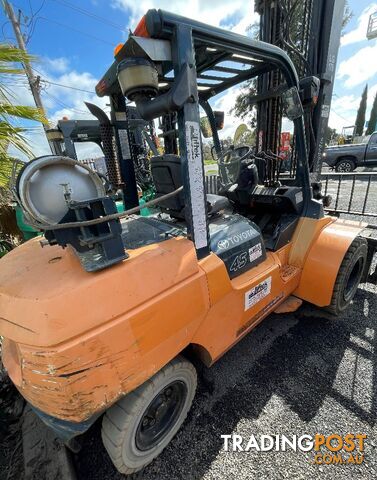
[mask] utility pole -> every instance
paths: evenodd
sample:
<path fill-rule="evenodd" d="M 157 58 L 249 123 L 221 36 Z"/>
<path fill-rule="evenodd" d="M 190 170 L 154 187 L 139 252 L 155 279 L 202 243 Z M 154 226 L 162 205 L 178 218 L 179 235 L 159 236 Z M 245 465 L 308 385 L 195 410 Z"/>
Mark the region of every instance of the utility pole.
<path fill-rule="evenodd" d="M 30 61 L 26 59 L 24 65 L 25 70 L 33 97 L 36 105 L 41 111 L 44 115 L 47 118 L 40 94 L 40 77 L 38 76 L 36 77 L 33 72 Z M 4 0 L 4 6 L 7 14 L 11 23 L 17 40 L 18 45 L 20 49 L 27 53 L 26 47 L 20 26 L 20 20 L 16 18 L 12 5 L 6 0 Z M 47 140 L 53 153 L 54 153 L 54 149 L 48 138 L 48 132 L 51 128 L 49 123 L 44 123 L 43 126 L 45 132 Z"/>

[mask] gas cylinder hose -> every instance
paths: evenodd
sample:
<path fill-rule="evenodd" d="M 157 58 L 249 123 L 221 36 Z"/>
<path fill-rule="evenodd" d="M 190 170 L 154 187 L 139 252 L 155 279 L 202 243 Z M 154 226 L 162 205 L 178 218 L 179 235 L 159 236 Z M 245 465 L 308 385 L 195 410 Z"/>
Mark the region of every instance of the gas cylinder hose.
<path fill-rule="evenodd" d="M 53 225 L 47 224 L 42 224 L 35 222 L 27 221 L 28 224 L 37 229 L 45 231 L 54 230 L 58 230 L 70 228 L 77 228 L 88 227 L 99 224 L 114 220 L 123 218 L 136 213 L 140 211 L 141 209 L 151 207 L 176 195 L 183 191 L 183 185 L 177 189 L 169 193 L 149 201 L 145 203 L 141 206 L 140 205 L 127 210 L 123 212 L 116 213 L 101 217 L 90 220 L 57 224 Z"/>

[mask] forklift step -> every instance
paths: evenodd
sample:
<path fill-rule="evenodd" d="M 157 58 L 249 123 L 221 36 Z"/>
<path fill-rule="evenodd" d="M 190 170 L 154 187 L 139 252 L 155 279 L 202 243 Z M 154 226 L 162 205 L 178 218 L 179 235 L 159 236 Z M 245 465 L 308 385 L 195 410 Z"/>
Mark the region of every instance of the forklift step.
<path fill-rule="evenodd" d="M 304 301 L 292 295 L 288 297 L 287 298 L 287 299 L 276 308 L 274 312 L 276 314 L 288 313 L 292 313 L 298 310 Z"/>

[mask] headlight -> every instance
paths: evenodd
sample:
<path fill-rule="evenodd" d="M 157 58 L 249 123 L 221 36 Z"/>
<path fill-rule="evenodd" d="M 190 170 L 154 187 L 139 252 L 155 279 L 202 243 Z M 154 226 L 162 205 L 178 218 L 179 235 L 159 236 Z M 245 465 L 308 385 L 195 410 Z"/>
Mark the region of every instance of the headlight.
<path fill-rule="evenodd" d="M 154 64 L 147 59 L 135 57 L 136 58 L 128 58 L 119 63 L 118 68 L 118 80 L 123 93 L 127 97 L 132 101 L 137 95 L 142 95 L 151 98 L 157 95 L 158 87 L 158 73 Z"/>

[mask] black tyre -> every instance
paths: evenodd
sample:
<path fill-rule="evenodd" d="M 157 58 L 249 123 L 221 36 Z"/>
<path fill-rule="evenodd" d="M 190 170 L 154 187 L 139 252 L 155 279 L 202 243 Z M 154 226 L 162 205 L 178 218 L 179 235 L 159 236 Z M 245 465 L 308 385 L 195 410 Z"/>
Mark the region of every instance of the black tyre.
<path fill-rule="evenodd" d="M 348 306 L 351 302 L 356 292 L 366 266 L 367 256 L 367 242 L 364 238 L 357 237 L 350 246 L 343 260 L 340 268 L 337 277 L 333 292 L 331 303 L 327 310 L 334 315 L 340 315 Z"/>
<path fill-rule="evenodd" d="M 349 173 L 353 171 L 356 167 L 355 163 L 352 159 L 348 158 L 341 158 L 337 163 L 335 167 L 336 172 L 343 173 Z"/>
<path fill-rule="evenodd" d="M 102 424 L 102 439 L 105 447 L 114 465 L 120 473 L 131 474 L 141 470 L 160 454 L 177 432 L 184 421 L 191 406 L 195 394 L 197 383 L 197 375 L 194 366 L 183 357 L 179 356 L 174 359 L 155 375 L 137 389 L 121 399 L 106 412 Z"/>

